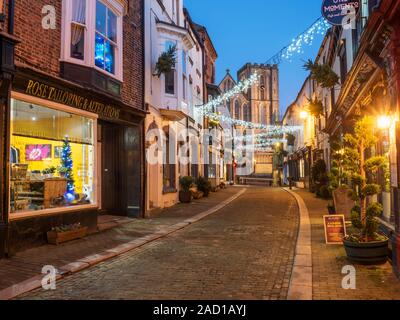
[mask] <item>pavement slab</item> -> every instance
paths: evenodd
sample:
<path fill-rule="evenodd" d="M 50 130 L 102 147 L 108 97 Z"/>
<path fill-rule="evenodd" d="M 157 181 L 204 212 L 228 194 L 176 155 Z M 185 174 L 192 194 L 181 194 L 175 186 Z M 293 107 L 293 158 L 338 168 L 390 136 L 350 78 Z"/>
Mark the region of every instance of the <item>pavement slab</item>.
<path fill-rule="evenodd" d="M 312 299 L 317 300 L 400 300 L 400 280 L 396 277 L 392 271 L 392 267 L 389 262 L 383 265 L 373 266 L 368 266 L 356 265 L 348 260 L 343 245 L 326 245 L 325 241 L 323 221 L 323 215 L 328 215 L 327 206 L 327 201 L 316 198 L 315 195 L 305 190 L 299 190 L 294 191 L 303 199 L 307 206 L 310 218 L 312 238 L 311 236 L 312 253 L 313 293 Z M 346 290 L 342 288 L 342 282 L 346 274 L 342 274 L 342 269 L 348 265 L 356 267 L 356 290 Z"/>

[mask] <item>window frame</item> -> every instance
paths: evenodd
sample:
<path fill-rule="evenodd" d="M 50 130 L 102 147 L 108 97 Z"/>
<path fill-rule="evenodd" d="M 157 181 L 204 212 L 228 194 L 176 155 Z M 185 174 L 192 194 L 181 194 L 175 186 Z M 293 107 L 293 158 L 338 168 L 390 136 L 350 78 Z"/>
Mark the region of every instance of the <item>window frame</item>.
<path fill-rule="evenodd" d="M 93 181 L 94 199 L 92 204 L 87 204 L 68 207 L 51 208 L 37 211 L 27 211 L 15 213 L 11 213 L 11 201 L 9 200 L 7 205 L 9 212 L 9 221 L 15 221 L 33 218 L 36 217 L 61 214 L 72 212 L 91 210 L 97 210 L 100 208 L 101 196 L 98 174 L 99 156 L 99 150 L 97 142 L 98 136 L 98 115 L 64 105 L 39 98 L 26 95 L 18 92 L 12 91 L 11 94 L 11 99 L 18 100 L 38 105 L 43 107 L 73 114 L 79 116 L 90 118 L 93 122 L 93 146 L 94 150 Z M 11 171 L 7 178 L 9 183 L 9 186 L 7 192 L 11 195 Z"/>
<path fill-rule="evenodd" d="M 63 0 L 62 5 L 62 23 L 61 46 L 61 57 L 60 61 L 79 65 L 92 68 L 106 75 L 122 82 L 123 80 L 123 18 L 125 9 L 123 1 L 115 0 L 86 0 L 86 21 L 84 41 L 84 58 L 83 60 L 71 57 L 71 26 L 73 22 L 72 19 L 73 0 Z M 97 1 L 102 3 L 116 15 L 117 23 L 115 53 L 115 60 L 114 73 L 109 72 L 104 69 L 97 67 L 95 63 L 95 50 L 96 26 L 96 7 Z"/>
<path fill-rule="evenodd" d="M 173 73 L 174 93 L 168 93 L 167 90 L 167 74 L 163 74 L 164 90 L 164 94 L 169 97 L 177 97 L 178 93 L 178 86 L 177 79 L 178 75 L 177 64 L 179 63 L 179 59 L 178 57 L 176 65 L 172 68 L 171 73 Z M 176 40 L 168 39 L 166 39 L 164 43 L 163 49 L 164 51 L 168 50 L 168 45 L 175 45 L 177 49 L 178 52 L 179 50 L 177 44 L 178 44 Z"/>

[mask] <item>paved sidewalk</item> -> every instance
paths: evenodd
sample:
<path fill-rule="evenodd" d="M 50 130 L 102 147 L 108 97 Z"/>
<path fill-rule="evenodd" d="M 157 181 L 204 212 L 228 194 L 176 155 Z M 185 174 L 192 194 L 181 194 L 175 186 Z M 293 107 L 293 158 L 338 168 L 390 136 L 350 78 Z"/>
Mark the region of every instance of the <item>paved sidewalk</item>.
<path fill-rule="evenodd" d="M 305 190 L 296 190 L 295 192 L 303 198 L 308 208 L 311 224 L 312 242 L 313 282 L 313 300 L 396 300 L 400 299 L 400 282 L 392 272 L 392 268 L 390 263 L 379 266 L 367 266 L 355 265 L 357 276 L 356 290 L 346 290 L 342 289 L 342 268 L 347 265 L 353 265 L 347 258 L 343 246 L 337 245 L 326 245 L 325 241 L 323 221 L 323 215 L 328 214 L 327 209 L 327 202 L 317 198 L 312 194 Z"/>
<path fill-rule="evenodd" d="M 71 242 L 58 246 L 48 245 L 32 249 L 19 253 L 10 259 L 6 259 L 0 260 L 0 294 L 3 289 L 8 288 L 14 285 L 28 281 L 34 277 L 40 275 L 44 265 L 51 265 L 59 269 L 67 265 L 91 256 L 95 257 L 99 254 L 125 244 L 134 242 L 138 239 L 143 239 L 147 238 L 153 240 L 152 235 L 160 236 L 164 232 L 173 232 L 176 225 L 178 225 L 183 221 L 187 221 L 196 216 L 202 214 L 228 200 L 240 192 L 242 188 L 229 187 L 231 188 L 211 194 L 209 198 L 204 198 L 193 202 L 187 205 L 180 204 L 171 208 L 165 209 L 157 218 L 149 219 L 136 219 L 129 223 L 124 224 L 112 229 L 101 232 L 87 237 L 87 238 Z M 82 265 L 76 264 L 72 266 L 78 268 Z M 182 223 L 182 227 L 187 226 Z"/>

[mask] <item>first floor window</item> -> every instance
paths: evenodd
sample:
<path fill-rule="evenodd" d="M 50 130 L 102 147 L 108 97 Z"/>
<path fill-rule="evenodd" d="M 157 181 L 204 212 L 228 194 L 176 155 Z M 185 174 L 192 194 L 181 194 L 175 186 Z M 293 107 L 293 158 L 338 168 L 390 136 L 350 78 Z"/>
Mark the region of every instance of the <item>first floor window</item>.
<path fill-rule="evenodd" d="M 97 67 L 105 72 L 118 78 L 122 78 L 122 41 L 124 4 L 119 1 L 105 0 L 63 0 L 63 22 L 62 31 L 65 36 L 66 41 L 62 43 L 63 48 L 62 53 L 62 59 L 72 63 L 82 64 L 92 68 Z"/>
<path fill-rule="evenodd" d="M 175 93 L 175 70 L 173 70 L 165 74 L 165 93 L 168 94 L 174 95 Z"/>
<path fill-rule="evenodd" d="M 182 79 L 183 91 L 183 99 L 186 100 L 187 96 L 187 80 L 186 75 L 183 75 Z"/>
<path fill-rule="evenodd" d="M 165 142 L 164 156 L 163 175 L 163 188 L 164 192 L 174 191 L 176 187 L 176 165 L 172 163 L 171 157 L 174 158 L 171 154 L 171 146 L 170 141 L 168 135 Z"/>
<path fill-rule="evenodd" d="M 85 56 L 85 42 L 86 20 L 86 0 L 76 0 L 72 2 L 72 11 L 71 34 L 71 57 L 80 60 L 84 60 Z"/>
<path fill-rule="evenodd" d="M 12 99 L 11 109 L 12 115 L 11 128 L 10 173 L 10 207 L 12 215 L 27 212 L 37 212 L 42 210 L 93 204 L 95 203 L 95 190 L 94 183 L 95 161 L 94 132 L 95 120 L 90 118 L 18 100 Z"/>
<path fill-rule="evenodd" d="M 172 70 L 169 72 L 165 73 L 165 92 L 166 94 L 175 95 L 175 80 L 176 66 L 172 66 Z M 165 44 L 165 50 L 166 52 L 172 48 L 176 47 L 176 42 L 172 41 L 166 41 Z"/>
<path fill-rule="evenodd" d="M 115 52 L 117 37 L 117 17 L 108 7 L 104 5 L 101 1 L 97 0 L 96 5 L 96 24 L 95 47 L 95 62 L 96 66 L 107 71 L 108 72 L 114 74 L 115 72 Z"/>

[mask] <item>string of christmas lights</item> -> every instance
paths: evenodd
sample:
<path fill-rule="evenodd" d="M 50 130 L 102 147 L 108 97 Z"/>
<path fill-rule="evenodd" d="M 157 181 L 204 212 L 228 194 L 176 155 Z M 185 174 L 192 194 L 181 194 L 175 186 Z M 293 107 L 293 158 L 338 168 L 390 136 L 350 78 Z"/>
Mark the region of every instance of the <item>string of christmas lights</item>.
<path fill-rule="evenodd" d="M 209 113 L 204 115 L 209 118 L 211 121 L 219 123 L 223 122 L 227 124 L 234 125 L 250 129 L 265 130 L 269 133 L 265 133 L 266 135 L 273 136 L 281 135 L 290 133 L 294 133 L 300 130 L 302 130 L 302 126 L 291 126 L 271 125 L 267 125 L 236 119 L 220 114 L 213 113 Z"/>
<path fill-rule="evenodd" d="M 320 35 L 324 35 L 330 27 L 330 24 L 326 21 L 324 17 L 320 17 L 308 28 L 305 31 L 295 38 L 294 38 L 290 44 L 282 49 L 276 54 L 268 60 L 267 59 L 267 64 L 278 64 L 282 63 L 283 59 L 290 60 L 296 54 L 301 54 L 304 52 L 303 49 L 304 46 L 310 46 L 314 43 L 315 36 Z"/>
<path fill-rule="evenodd" d="M 241 81 L 233 88 L 220 96 L 201 106 L 197 106 L 200 110 L 201 115 L 206 117 L 213 121 L 227 122 L 228 124 L 237 125 L 243 127 L 255 129 L 268 130 L 268 135 L 272 132 L 288 133 L 292 133 L 300 129 L 297 127 L 292 129 L 290 128 L 282 129 L 272 128 L 277 126 L 269 126 L 235 119 L 215 113 L 218 108 L 237 95 L 248 90 L 253 85 L 259 81 L 259 75 L 256 71 L 248 78 Z M 330 27 L 329 23 L 322 17 L 320 17 L 308 28 L 298 36 L 294 38 L 290 44 L 282 49 L 265 63 L 268 64 L 279 64 L 284 60 L 290 60 L 294 55 L 303 53 L 303 46 L 312 46 L 316 35 L 324 35 Z"/>
<path fill-rule="evenodd" d="M 233 140 L 236 142 L 241 142 L 245 141 L 249 142 L 252 141 L 256 141 L 256 143 L 267 143 L 273 145 L 279 143 L 283 143 L 287 141 L 283 139 L 268 139 L 258 138 L 254 136 L 247 136 L 245 137 L 237 137 Z"/>
<path fill-rule="evenodd" d="M 246 91 L 254 84 L 258 82 L 259 76 L 257 72 L 254 72 L 249 78 L 242 81 L 238 83 L 235 87 L 216 98 L 212 100 L 206 104 L 201 106 L 195 106 L 201 109 L 200 113 L 205 116 L 206 116 L 216 111 L 216 109 L 235 96 L 241 93 Z"/>
<path fill-rule="evenodd" d="M 283 48 L 279 52 L 269 59 L 267 60 L 266 64 L 280 64 L 283 58 L 289 60 L 295 53 L 300 54 L 304 51 L 301 49 L 305 46 L 310 46 L 312 45 L 316 35 L 324 35 L 330 27 L 329 23 L 322 17 L 320 17 L 308 28 L 302 33 L 293 39 L 291 43 Z M 239 82 L 235 87 L 204 105 L 196 107 L 204 109 L 202 111 L 211 111 L 213 107 L 217 107 L 227 101 L 234 96 L 249 89 L 251 85 L 257 82 L 260 76 L 255 72 L 249 78 Z"/>

